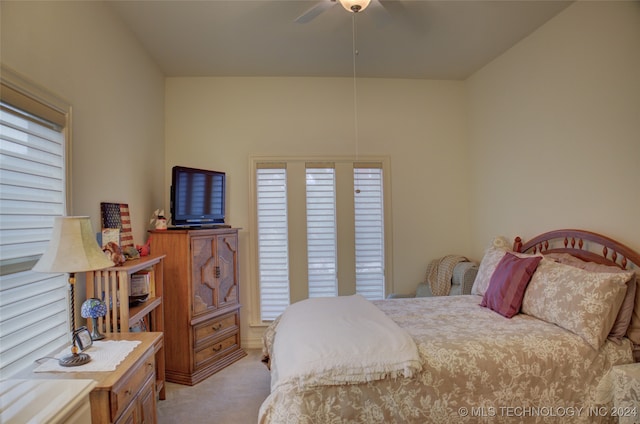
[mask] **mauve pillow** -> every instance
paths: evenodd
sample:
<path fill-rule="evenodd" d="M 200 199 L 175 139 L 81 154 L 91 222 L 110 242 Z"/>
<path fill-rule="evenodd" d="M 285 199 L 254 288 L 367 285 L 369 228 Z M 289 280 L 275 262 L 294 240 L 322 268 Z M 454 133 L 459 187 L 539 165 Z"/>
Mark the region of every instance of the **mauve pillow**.
<path fill-rule="evenodd" d="M 627 283 L 627 292 L 624 299 L 613 326 L 608 337 L 611 340 L 619 344 L 621 343 L 623 337 L 627 336 L 627 332 L 631 327 L 631 323 L 635 307 L 637 287 L 637 276 L 633 275 L 631 279 Z"/>
<path fill-rule="evenodd" d="M 491 278 L 499 262 L 508 251 L 512 254 L 520 258 L 531 257 L 542 257 L 541 253 L 533 254 L 526 254 L 514 252 L 505 246 L 504 242 L 501 242 L 502 238 L 496 238 L 493 243 L 485 252 L 480 264 L 472 287 L 471 294 L 483 296 L 490 284 Z"/>
<path fill-rule="evenodd" d="M 640 362 L 640 345 L 634 345 L 633 348 L 633 357 L 635 362 Z"/>
<path fill-rule="evenodd" d="M 635 302 L 635 306 L 632 312 L 631 320 L 626 334 L 629 339 L 636 345 L 640 345 L 640 270 L 636 270 L 636 285 Z"/>
<path fill-rule="evenodd" d="M 525 290 L 542 257 L 538 256 L 521 258 L 507 252 L 499 262 L 492 276 L 488 287 L 484 295 L 480 305 L 488 308 L 510 319 L 520 311 Z"/>

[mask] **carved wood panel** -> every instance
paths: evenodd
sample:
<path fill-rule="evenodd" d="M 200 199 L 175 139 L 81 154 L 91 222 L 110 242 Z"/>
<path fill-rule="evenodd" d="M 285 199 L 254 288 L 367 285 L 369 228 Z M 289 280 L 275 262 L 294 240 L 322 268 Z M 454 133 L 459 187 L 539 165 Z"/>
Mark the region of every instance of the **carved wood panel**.
<path fill-rule="evenodd" d="M 220 292 L 219 305 L 221 307 L 230 304 L 238 304 L 238 287 L 237 264 L 237 237 L 228 235 L 219 235 L 217 241 L 217 255 L 220 278 L 219 283 Z"/>
<path fill-rule="evenodd" d="M 193 309 L 194 315 L 211 312 L 228 305 L 234 305 L 238 304 L 237 247 L 237 237 L 233 235 L 219 235 L 211 238 L 194 238 L 192 242 L 192 263 L 193 279 L 192 277 Z"/>
<path fill-rule="evenodd" d="M 211 238 L 192 238 L 192 281 L 193 311 L 194 315 L 200 314 L 213 311 L 217 308 L 217 299 L 218 281 L 216 277 L 216 259 L 214 255 L 215 249 L 215 239 Z"/>

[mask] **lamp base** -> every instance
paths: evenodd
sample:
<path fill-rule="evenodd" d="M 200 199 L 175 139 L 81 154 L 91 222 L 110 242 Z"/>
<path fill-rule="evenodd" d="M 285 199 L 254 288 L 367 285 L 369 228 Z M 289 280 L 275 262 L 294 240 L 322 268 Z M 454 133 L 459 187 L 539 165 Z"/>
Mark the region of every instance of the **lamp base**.
<path fill-rule="evenodd" d="M 85 353 L 80 353 L 76 354 L 71 354 L 63 357 L 59 359 L 59 365 L 64 367 L 68 367 L 79 366 L 87 363 L 91 361 L 91 357 Z"/>
<path fill-rule="evenodd" d="M 106 337 L 98 331 L 98 319 L 96 318 L 92 318 L 92 327 L 91 338 L 93 341 L 98 340 L 104 339 Z"/>

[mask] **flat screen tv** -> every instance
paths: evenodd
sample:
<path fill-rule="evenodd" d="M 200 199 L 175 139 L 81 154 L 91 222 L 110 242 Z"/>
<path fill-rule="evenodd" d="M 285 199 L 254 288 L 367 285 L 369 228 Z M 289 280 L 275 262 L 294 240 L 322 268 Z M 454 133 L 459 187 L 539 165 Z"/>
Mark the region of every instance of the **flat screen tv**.
<path fill-rule="evenodd" d="M 184 167 L 175 165 L 172 170 L 172 183 L 170 197 L 171 225 L 178 227 L 192 227 L 213 226 L 225 223 L 225 196 L 226 174 L 223 172 Z"/>

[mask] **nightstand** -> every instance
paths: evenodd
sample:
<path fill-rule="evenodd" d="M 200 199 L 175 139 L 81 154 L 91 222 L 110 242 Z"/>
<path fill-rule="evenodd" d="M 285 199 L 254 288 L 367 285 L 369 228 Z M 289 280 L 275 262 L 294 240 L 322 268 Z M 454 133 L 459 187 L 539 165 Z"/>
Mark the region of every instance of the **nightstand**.
<path fill-rule="evenodd" d="M 137 424 L 153 424 L 157 423 L 156 404 L 156 384 L 155 360 L 157 352 L 163 341 L 163 334 L 159 332 L 139 332 L 137 333 L 109 333 L 104 341 L 137 341 L 141 342 L 116 366 L 114 371 L 33 372 L 38 366 L 34 364 L 30 369 L 25 370 L 17 377 L 33 380 L 93 380 L 95 384 L 89 394 L 91 420 L 91 424 L 122 424 L 126 423 Z M 64 381 L 59 381 L 60 388 L 64 387 Z"/>
<path fill-rule="evenodd" d="M 614 407 L 611 412 L 618 416 L 619 423 L 624 424 L 635 424 L 640 423 L 640 363 L 622 365 L 613 367 L 611 375 L 613 388 L 613 399 Z"/>

